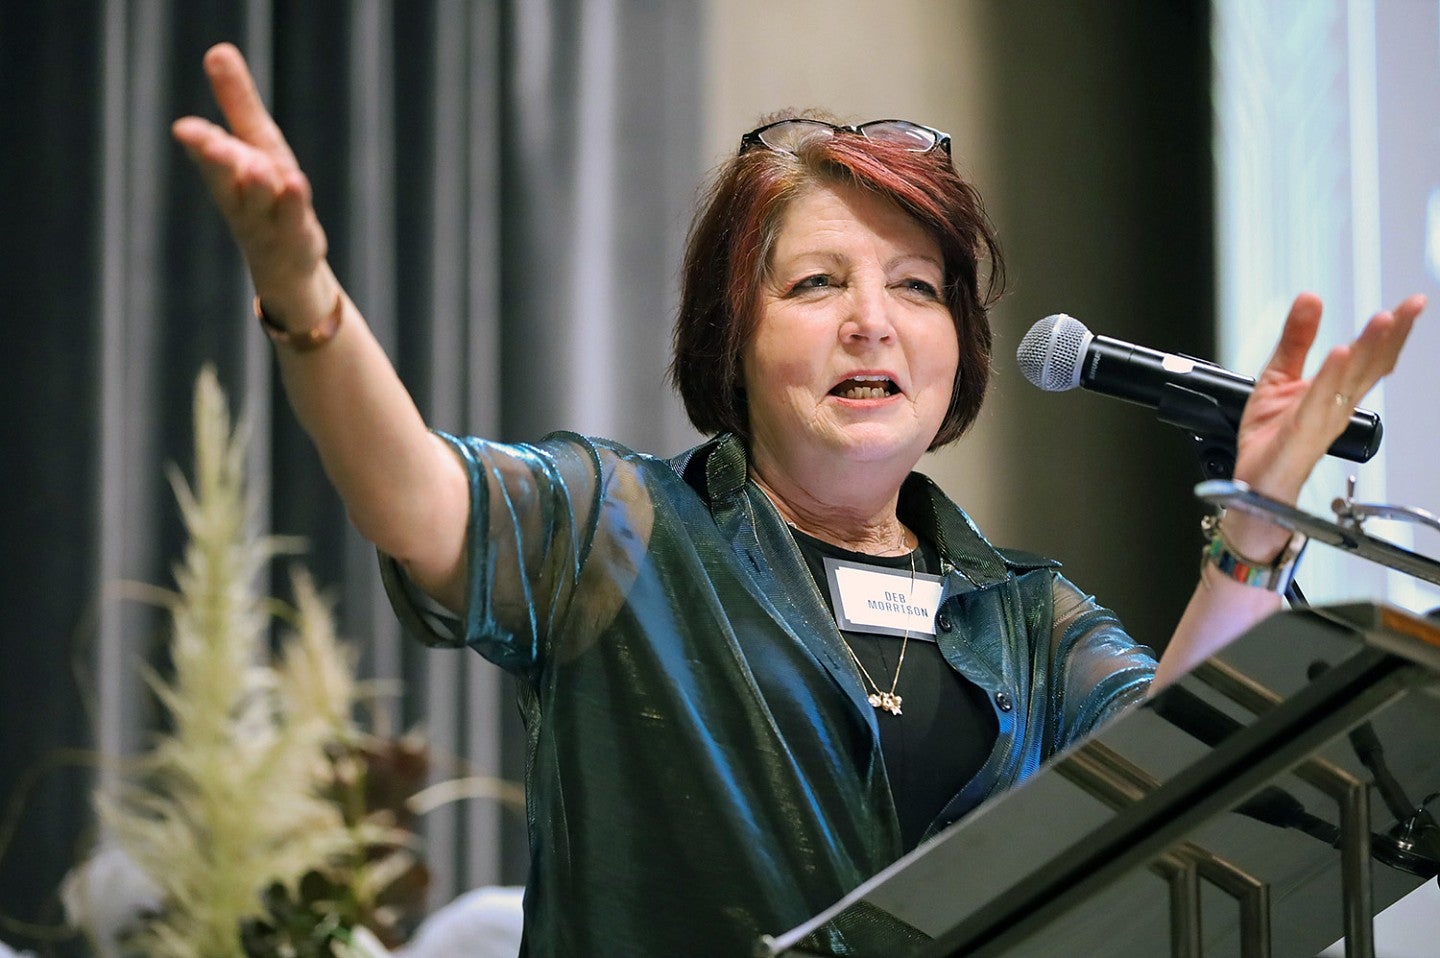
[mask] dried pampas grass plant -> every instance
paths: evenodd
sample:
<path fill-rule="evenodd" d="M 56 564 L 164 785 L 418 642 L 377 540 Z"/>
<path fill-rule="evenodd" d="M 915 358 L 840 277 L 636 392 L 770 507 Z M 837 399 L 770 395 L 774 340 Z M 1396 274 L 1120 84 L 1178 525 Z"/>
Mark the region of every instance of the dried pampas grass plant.
<path fill-rule="evenodd" d="M 304 573 L 294 576 L 293 630 L 273 665 L 267 644 L 274 603 L 259 588 L 272 559 L 295 548 L 292 542 L 255 533 L 255 515 L 243 476 L 247 430 L 235 428 L 214 371 L 207 366 L 198 376 L 194 404 L 195 461 L 193 478 L 169 472 L 190 541 L 176 570 L 177 590 L 171 598 L 173 675 L 147 674 L 169 722 L 137 774 L 96 799 L 107 836 L 157 888 L 161 909 L 142 920 L 126 940 L 126 951 L 160 958 L 220 958 L 259 953 L 353 955 L 352 936 L 387 885 L 415 864 L 401 847 L 410 834 L 365 813 L 361 768 L 366 747 L 351 720 L 356 690 L 351 655 L 336 639 L 329 607 Z"/>

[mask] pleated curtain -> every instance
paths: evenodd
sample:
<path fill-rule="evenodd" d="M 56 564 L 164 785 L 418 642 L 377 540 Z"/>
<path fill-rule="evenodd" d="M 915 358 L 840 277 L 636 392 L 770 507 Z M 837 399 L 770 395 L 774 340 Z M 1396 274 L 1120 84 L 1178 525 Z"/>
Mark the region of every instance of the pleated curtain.
<path fill-rule="evenodd" d="M 386 735 L 422 726 L 436 758 L 434 778 L 474 774 L 521 779 L 524 743 L 507 678 L 471 652 L 429 652 L 402 639 L 379 585 L 374 551 L 354 533 L 278 388 L 269 346 L 250 315 L 248 279 L 198 176 L 167 133 L 172 118 L 191 112 L 217 117 L 200 65 L 204 49 L 224 38 L 242 47 L 313 185 L 335 266 L 433 427 L 516 442 L 562 427 L 606 435 L 654 452 L 676 452 L 694 439 L 664 381 L 681 246 L 700 177 L 702 10 L 699 3 L 622 0 L 351 2 L 156 0 L 40 4 L 0 1 L 0 324 L 0 484 L 5 496 L 0 584 L 0 798 L 10 810 L 0 822 L 0 914 L 39 923 L 56 919 L 55 885 L 94 838 L 89 792 L 145 745 L 158 717 L 139 666 L 164 666 L 165 619 L 126 583 L 169 585 L 183 536 L 163 465 L 190 463 L 191 391 L 200 366 L 214 362 L 235 409 L 252 423 L 251 476 L 259 484 L 262 528 L 309 540 L 303 561 L 336 599 L 340 631 L 362 650 L 361 673 L 382 688 L 370 722 Z M 524 814 L 475 798 L 434 811 L 424 822 L 436 905 L 475 885 L 524 881 Z M 0 938 L 24 942 L 11 926 Z"/>

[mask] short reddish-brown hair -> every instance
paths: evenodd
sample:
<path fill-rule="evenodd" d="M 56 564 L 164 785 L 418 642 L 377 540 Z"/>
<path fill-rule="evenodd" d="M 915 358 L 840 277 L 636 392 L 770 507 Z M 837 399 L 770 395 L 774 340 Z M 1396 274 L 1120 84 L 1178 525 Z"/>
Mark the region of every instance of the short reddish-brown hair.
<path fill-rule="evenodd" d="M 675 328 L 670 377 L 695 428 L 706 435 L 729 431 L 749 440 L 748 413 L 741 379 L 740 356 L 758 324 L 760 295 L 785 210 L 794 200 L 818 185 L 838 184 L 868 190 L 888 199 L 916 220 L 937 243 L 942 253 L 946 302 L 954 321 L 959 345 L 959 361 L 949 409 L 929 449 L 935 449 L 956 439 L 974 422 L 983 401 L 990 376 L 992 337 L 987 311 L 1004 287 L 1004 267 L 996 237 L 976 188 L 959 175 L 943 149 L 918 154 L 894 143 L 844 133 L 807 139 L 794 154 L 755 147 L 729 160 L 717 171 L 691 227 L 683 263 L 681 303 Z"/>

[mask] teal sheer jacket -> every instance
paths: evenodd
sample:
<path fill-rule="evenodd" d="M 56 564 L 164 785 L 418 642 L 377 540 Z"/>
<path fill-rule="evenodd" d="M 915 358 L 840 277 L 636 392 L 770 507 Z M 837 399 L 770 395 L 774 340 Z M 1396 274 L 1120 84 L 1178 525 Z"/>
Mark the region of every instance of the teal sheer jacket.
<path fill-rule="evenodd" d="M 748 956 L 758 935 L 786 931 L 832 903 L 904 852 L 873 713 L 855 666 L 782 518 L 748 476 L 745 448 L 725 435 L 669 462 L 575 434 L 556 434 L 533 446 L 450 438 L 471 478 L 467 606 L 459 622 L 428 612 L 393 560 L 382 560 L 387 590 L 407 631 L 430 645 L 468 645 L 515 676 L 528 739 L 526 784 L 531 867 L 526 896 L 525 954 L 537 956 Z M 964 514 L 926 477 L 913 473 L 901 490 L 900 518 L 939 549 L 945 574 L 936 632 L 946 661 L 989 694 L 1000 730 L 990 759 L 930 827 L 938 829 L 1030 775 L 1046 759 L 1145 696 L 1155 657 L 1126 634 L 1115 617 L 1060 576 L 1052 560 L 992 547 Z M 872 953 L 915 930 L 882 923 L 825 928 L 811 944 L 834 954 Z"/>

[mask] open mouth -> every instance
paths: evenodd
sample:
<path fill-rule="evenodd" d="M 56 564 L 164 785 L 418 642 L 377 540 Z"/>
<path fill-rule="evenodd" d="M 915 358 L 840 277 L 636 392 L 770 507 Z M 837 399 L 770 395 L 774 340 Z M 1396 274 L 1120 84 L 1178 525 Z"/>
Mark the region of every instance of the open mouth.
<path fill-rule="evenodd" d="M 858 375 L 842 381 L 830 390 L 830 395 L 852 400 L 881 399 L 899 393 L 899 387 L 886 375 Z"/>

